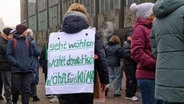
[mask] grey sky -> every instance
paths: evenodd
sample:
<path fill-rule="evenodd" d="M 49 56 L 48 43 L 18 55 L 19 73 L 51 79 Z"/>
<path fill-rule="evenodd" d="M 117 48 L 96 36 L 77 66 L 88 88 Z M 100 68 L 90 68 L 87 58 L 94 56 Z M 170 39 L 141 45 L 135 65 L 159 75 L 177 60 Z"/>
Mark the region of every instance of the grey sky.
<path fill-rule="evenodd" d="M 13 26 L 13 27 L 20 23 L 20 0 L 0 0 L 0 18 L 2 18 L 4 23 L 5 23 L 5 26 Z"/>

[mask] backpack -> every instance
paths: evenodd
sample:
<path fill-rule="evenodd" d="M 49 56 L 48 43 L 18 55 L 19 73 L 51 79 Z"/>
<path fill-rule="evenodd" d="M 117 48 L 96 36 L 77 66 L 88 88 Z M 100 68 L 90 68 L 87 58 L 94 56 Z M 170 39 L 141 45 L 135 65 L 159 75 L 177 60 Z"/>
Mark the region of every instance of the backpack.
<path fill-rule="evenodd" d="M 13 51 L 16 47 L 17 43 L 17 39 L 15 38 L 13 38 Z M 25 42 L 29 49 L 29 41 L 26 37 Z"/>

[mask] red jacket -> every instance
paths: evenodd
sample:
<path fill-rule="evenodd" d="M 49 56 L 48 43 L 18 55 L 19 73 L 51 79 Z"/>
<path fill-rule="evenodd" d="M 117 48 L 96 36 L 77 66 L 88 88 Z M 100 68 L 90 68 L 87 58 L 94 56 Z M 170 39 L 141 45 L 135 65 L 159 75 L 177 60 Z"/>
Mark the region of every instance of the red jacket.
<path fill-rule="evenodd" d="M 138 18 L 134 24 L 133 30 L 133 34 L 131 44 L 131 56 L 135 62 L 139 63 L 138 64 L 136 72 L 136 78 L 139 79 L 155 79 L 155 73 L 156 61 L 154 57 L 153 56 L 151 49 L 150 39 L 150 35 L 152 23 L 151 21 L 146 19 L 142 19 Z"/>

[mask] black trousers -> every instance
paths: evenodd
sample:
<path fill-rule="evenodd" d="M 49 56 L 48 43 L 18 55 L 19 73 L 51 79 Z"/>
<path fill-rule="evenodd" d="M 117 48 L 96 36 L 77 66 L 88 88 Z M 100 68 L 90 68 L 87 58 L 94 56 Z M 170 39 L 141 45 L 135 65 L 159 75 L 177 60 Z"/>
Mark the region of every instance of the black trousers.
<path fill-rule="evenodd" d="M 29 104 L 29 100 L 31 89 L 30 78 L 31 80 L 31 73 L 13 73 L 11 77 L 13 78 L 11 78 L 12 84 L 12 99 L 13 103 L 15 103 L 19 100 L 18 99 L 20 93 L 22 97 L 22 104 Z"/>
<path fill-rule="evenodd" d="M 2 96 L 3 85 L 2 76 L 0 74 L 0 96 Z"/>
<path fill-rule="evenodd" d="M 37 97 L 37 84 L 31 84 L 31 93 L 32 97 Z"/>
<path fill-rule="evenodd" d="M 127 97 L 131 97 L 135 96 L 137 85 L 137 81 L 135 76 L 136 70 L 136 65 L 128 64 L 129 65 L 125 65 L 125 70 L 124 70 L 126 77 L 126 83 L 125 96 Z"/>
<path fill-rule="evenodd" d="M 4 95 L 7 101 L 11 100 L 11 71 L 9 70 L 5 71 L 1 71 L 0 74 L 1 75 L 4 87 Z"/>
<path fill-rule="evenodd" d="M 59 104 L 93 104 L 93 98 L 94 94 L 92 93 L 81 93 L 77 94 L 65 94 L 59 95 Z"/>
<path fill-rule="evenodd" d="M 184 104 L 184 103 L 167 103 L 170 104 Z"/>

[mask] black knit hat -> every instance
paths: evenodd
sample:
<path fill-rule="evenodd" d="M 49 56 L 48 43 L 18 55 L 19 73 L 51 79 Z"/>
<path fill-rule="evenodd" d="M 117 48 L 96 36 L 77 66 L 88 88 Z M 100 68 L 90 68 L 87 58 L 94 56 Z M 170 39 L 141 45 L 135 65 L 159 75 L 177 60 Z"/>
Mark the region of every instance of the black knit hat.
<path fill-rule="evenodd" d="M 10 28 L 5 28 L 4 27 L 3 32 L 5 35 L 9 35 L 11 30 L 14 30 Z"/>
<path fill-rule="evenodd" d="M 23 34 L 27 29 L 28 29 L 26 25 L 20 24 L 16 26 L 16 33 L 19 35 Z"/>

